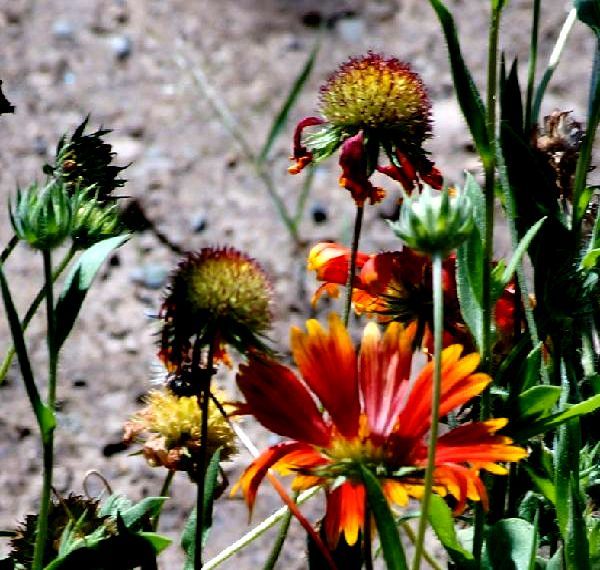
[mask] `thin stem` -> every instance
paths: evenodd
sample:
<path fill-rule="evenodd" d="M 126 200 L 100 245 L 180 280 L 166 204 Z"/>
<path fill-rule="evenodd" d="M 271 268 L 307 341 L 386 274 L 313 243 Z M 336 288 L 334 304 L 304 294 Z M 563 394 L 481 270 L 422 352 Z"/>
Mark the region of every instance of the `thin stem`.
<path fill-rule="evenodd" d="M 175 474 L 175 470 L 169 469 L 165 478 L 159 494 L 160 497 L 167 497 Z M 152 521 L 152 531 L 157 531 L 158 527 L 163 505 L 161 505 Z"/>
<path fill-rule="evenodd" d="M 493 309 L 491 295 L 491 267 L 493 255 L 494 218 L 496 162 L 496 118 L 498 63 L 498 47 L 500 23 L 502 8 L 500 3 L 491 8 L 488 48 L 486 120 L 491 150 L 490 156 L 484 162 L 485 190 L 485 232 L 484 243 L 482 291 L 482 367 L 484 371 L 491 372 L 491 341 L 492 313 Z M 485 512 L 478 506 L 475 511 L 473 553 L 476 560 L 480 558 L 485 520 Z M 482 394 L 480 405 L 480 415 L 482 419 L 487 419 L 490 414 L 491 405 L 490 390 L 488 387 Z"/>
<path fill-rule="evenodd" d="M 34 299 L 27 311 L 21 323 L 21 327 L 24 333 L 45 297 L 45 287 L 42 287 Z M 72 247 L 54 270 L 51 281 L 55 282 L 65 270 L 77 252 L 76 248 Z M 0 366 L 0 385 L 2 384 L 8 372 L 16 351 L 13 344 L 8 350 Z"/>
<path fill-rule="evenodd" d="M 43 478 L 41 499 L 36 532 L 36 540 L 34 549 L 33 570 L 41 570 L 44 565 L 44 557 L 48 531 L 48 516 L 50 507 L 52 483 L 53 457 L 53 443 L 54 427 L 47 431 L 42 433 L 43 457 Z M 55 344 L 55 329 L 56 331 L 53 292 L 53 281 L 51 255 L 50 250 L 43 250 L 44 280 L 44 288 L 46 301 L 47 325 L 47 340 L 49 360 L 47 407 L 54 413 L 56 397 L 56 378 L 58 355 Z"/>
<path fill-rule="evenodd" d="M 6 246 L 2 251 L 0 255 L 0 262 L 4 264 L 15 248 L 19 241 L 19 239 L 15 234 L 10 240 Z"/>
<path fill-rule="evenodd" d="M 307 173 L 304 178 L 301 190 L 297 200 L 293 221 L 296 231 L 302 220 L 307 200 L 311 190 L 314 179 L 316 168 L 312 163 L 307 168 Z"/>
<path fill-rule="evenodd" d="M 262 570 L 273 570 L 281 553 L 288 533 L 292 518 L 292 512 L 288 509 L 281 523 L 276 540 L 268 558 Z M 295 502 L 297 499 L 297 494 L 292 498 Z"/>
<path fill-rule="evenodd" d="M 205 522 L 204 501 L 205 503 L 205 483 L 206 471 L 209 459 L 207 451 L 208 437 L 208 422 L 211 380 L 214 373 L 213 365 L 215 348 L 214 343 L 211 341 L 208 352 L 206 366 L 200 370 L 199 378 L 200 380 L 200 389 L 197 397 L 201 406 L 201 424 L 199 469 L 197 487 L 196 518 L 195 548 L 194 565 L 195 570 L 201 570 L 202 566 L 202 539 Z M 192 363 L 193 374 L 196 374 L 199 364 L 199 357 L 196 357 L 196 366 Z M 200 340 L 196 340 L 195 352 L 201 352 L 197 350 Z"/>
<path fill-rule="evenodd" d="M 526 101 L 525 114 L 525 130 L 526 136 L 528 136 L 532 125 L 531 124 L 532 106 L 535 83 L 535 75 L 537 63 L 539 28 L 540 10 L 541 0 L 534 0 L 530 46 L 530 51 L 528 69 L 528 77 Z"/>
<path fill-rule="evenodd" d="M 430 501 L 433 485 L 437 442 L 439 423 L 439 411 L 441 388 L 441 367 L 443 324 L 442 254 L 437 253 L 432 256 L 432 280 L 434 312 L 434 371 L 431 410 L 430 435 L 428 447 L 427 464 L 418 530 L 418 536 L 415 548 L 415 556 L 413 564 L 413 570 L 419 570 L 424 548 L 424 541 L 428 518 Z"/>
<path fill-rule="evenodd" d="M 356 261 L 359 241 L 362 225 L 364 210 L 364 205 L 357 205 L 353 236 L 351 247 L 349 263 L 349 267 L 346 285 L 346 294 L 344 312 L 344 324 L 347 328 L 351 307 L 352 299 L 353 283 L 356 270 Z"/>
<path fill-rule="evenodd" d="M 411 526 L 407 522 L 403 522 L 399 525 L 402 527 L 411 543 L 415 546 L 416 540 L 416 536 Z M 437 562 L 431 554 L 425 549 L 423 551 L 423 557 L 434 570 L 443 570 L 441 566 Z"/>

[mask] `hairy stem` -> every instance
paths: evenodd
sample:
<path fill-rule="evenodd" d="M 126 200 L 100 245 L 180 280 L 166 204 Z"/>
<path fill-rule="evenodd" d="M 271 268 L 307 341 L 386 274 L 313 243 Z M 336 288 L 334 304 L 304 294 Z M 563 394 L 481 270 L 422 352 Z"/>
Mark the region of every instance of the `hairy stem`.
<path fill-rule="evenodd" d="M 533 98 L 535 85 L 535 76 L 537 61 L 538 46 L 539 26 L 541 0 L 534 0 L 532 22 L 528 71 L 528 76 L 525 115 L 525 130 L 526 136 L 528 136 L 532 125 L 531 123 Z"/>
<path fill-rule="evenodd" d="M 29 307 L 21 323 L 21 327 L 24 333 L 45 297 L 45 287 L 42 287 Z M 77 252 L 76 248 L 72 247 L 61 261 L 53 272 L 52 279 L 54 283 L 57 280 L 69 264 Z M 14 344 L 9 348 L 0 366 L 0 385 L 4 381 L 16 352 Z"/>
<path fill-rule="evenodd" d="M 175 474 L 175 470 L 169 469 L 165 478 L 159 494 L 160 497 L 166 497 L 169 492 Z M 152 529 L 155 533 L 158 528 L 160 517 L 162 510 L 163 505 L 161 505 L 152 521 Z"/>
<path fill-rule="evenodd" d="M 357 205 L 353 236 L 351 247 L 347 280 L 346 285 L 346 294 L 343 319 L 346 327 L 348 326 L 352 300 L 353 283 L 356 270 L 356 261 L 364 211 L 364 205 Z"/>
<path fill-rule="evenodd" d="M 437 253 L 432 256 L 432 268 L 434 316 L 434 371 L 431 410 L 431 422 L 423 497 L 421 504 L 421 512 L 419 521 L 418 532 L 413 565 L 413 570 L 419 570 L 424 548 L 424 541 L 428 518 L 429 506 L 433 485 L 435 466 L 435 461 L 439 422 L 439 411 L 441 388 L 441 367 L 443 324 L 442 254 Z"/>
<path fill-rule="evenodd" d="M 43 474 L 42 491 L 36 533 L 36 540 L 34 549 L 33 570 L 41 570 L 44 565 L 44 557 L 48 531 L 48 517 L 50 506 L 52 485 L 54 426 L 50 429 L 42 431 L 43 459 Z M 47 407 L 54 413 L 56 397 L 56 385 L 58 354 L 56 349 L 55 334 L 56 329 L 53 292 L 53 281 L 51 255 L 50 250 L 43 250 L 44 278 L 44 287 L 47 309 L 47 342 L 49 359 L 48 372 L 48 388 Z"/>

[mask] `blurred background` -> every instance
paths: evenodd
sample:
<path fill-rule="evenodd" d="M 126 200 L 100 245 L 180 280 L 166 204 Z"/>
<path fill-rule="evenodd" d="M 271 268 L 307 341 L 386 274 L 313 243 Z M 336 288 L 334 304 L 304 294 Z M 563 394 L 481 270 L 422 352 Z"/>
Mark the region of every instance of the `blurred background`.
<path fill-rule="evenodd" d="M 90 131 L 102 126 L 113 130 L 109 137 L 128 182 L 121 193 L 135 199 L 157 231 L 140 232 L 111 258 L 87 298 L 78 325 L 61 354 L 58 410 L 56 491 L 81 493 L 84 474 L 92 468 L 102 473 L 114 491 L 136 498 L 158 494 L 164 475 L 120 446 L 123 422 L 140 406 L 140 399 L 161 375 L 156 359 L 156 320 L 165 282 L 179 256 L 156 237 L 157 232 L 182 251 L 210 245 L 230 245 L 246 251 L 263 265 L 273 282 L 275 323 L 271 339 L 287 359 L 288 328 L 307 319 L 315 281 L 304 269 L 309 245 L 325 239 L 349 241 L 354 205 L 347 192 L 339 188 L 336 159 L 316 168 L 307 192 L 306 173 L 295 178 L 286 174 L 294 125 L 300 118 L 317 112 L 318 87 L 341 61 L 371 49 L 409 62 L 425 81 L 433 104 L 433 137 L 426 146 L 448 183 L 461 183 L 464 169 L 479 173 L 480 168 L 454 96 L 443 36 L 428 1 L 419 0 L 0 0 L 0 77 L 5 95 L 17 109 L 0 119 L 0 203 L 5 204 L 16 188 L 43 179 L 41 167 L 52 159 L 59 136 L 74 129 L 89 113 Z M 40 451 L 35 433 L 36 427 L 15 362 L 0 390 L 0 529 L 10 528 L 35 508 L 39 492 Z M 555 109 L 572 110 L 576 120 L 584 117 L 593 40 L 587 28 L 577 22 L 550 87 L 542 115 Z M 465 56 L 482 91 L 486 56 L 488 3 L 478 0 L 447 0 L 459 26 Z M 161 520 L 161 530 L 175 538 L 175 544 L 161 557 L 163 569 L 182 567 L 177 535 L 195 500 L 195 489 L 183 474 L 178 474 Z M 506 10 L 501 45 L 509 62 L 518 56 L 524 79 L 529 41 L 531 0 L 512 0 Z M 24 311 L 41 285 L 41 257 L 20 245 L 6 266 L 20 312 Z M 208 558 L 243 534 L 248 527 L 247 512 L 241 498 L 221 498 L 208 549 Z M 251 158 L 259 155 L 275 117 L 318 41 L 320 45 L 312 72 L 259 173 Z M 394 211 L 397 189 L 380 205 L 368 208 L 360 248 L 366 251 L 398 248 L 383 219 Z M 540 34 L 540 68 L 544 66 L 571 4 L 568 0 L 544 0 Z M 292 213 L 303 191 L 307 199 L 294 239 L 286 229 L 267 191 L 275 190 Z M 261 564 L 274 536 L 271 532 L 222 567 L 253 568 Z M 29 328 L 28 337 L 35 365 L 42 373 L 46 360 L 43 310 Z M 305 568 L 303 534 L 295 529 L 286 544 L 280 568 Z M 280 504 L 263 486 L 255 511 L 257 523 Z M 250 459 L 243 452 L 225 467 L 230 481 L 235 481 Z M 277 441 L 247 420 L 246 425 L 260 448 Z M 0 239 L 4 245 L 12 234 L 7 212 L 1 210 Z M 0 353 L 11 344 L 4 314 L 0 320 Z M 219 383 L 233 388 L 232 373 L 220 372 Z M 337 305 L 320 302 L 317 315 L 324 315 Z M 509 247 L 500 234 L 497 249 L 501 256 Z M 317 518 L 321 503 L 307 510 Z M 0 540 L 1 555 L 8 544 Z"/>

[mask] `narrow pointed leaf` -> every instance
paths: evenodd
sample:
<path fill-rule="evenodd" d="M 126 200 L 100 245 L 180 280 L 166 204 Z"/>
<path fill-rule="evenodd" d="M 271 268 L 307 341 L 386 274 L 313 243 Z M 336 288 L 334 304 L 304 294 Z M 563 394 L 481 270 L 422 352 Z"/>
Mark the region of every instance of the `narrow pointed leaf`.
<path fill-rule="evenodd" d="M 68 336 L 75 322 L 87 293 L 94 279 L 103 263 L 110 253 L 129 239 L 129 235 L 123 235 L 109 238 L 94 245 L 84 252 L 79 258 L 68 276 L 56 307 L 56 347 L 60 348 Z"/>
<path fill-rule="evenodd" d="M 429 516 L 429 521 L 436 535 L 446 550 L 450 558 L 455 565 L 462 570 L 469 570 L 477 567 L 473 554 L 462 546 L 457 537 L 455 526 L 455 522 L 450 509 L 443 498 L 436 494 L 432 494 L 430 499 Z"/>
<path fill-rule="evenodd" d="M 447 44 L 453 78 L 459 104 L 466 120 L 477 149 L 483 161 L 486 162 L 492 159 L 491 147 L 487 131 L 485 116 L 485 109 L 481 97 L 469 70 L 463 58 L 455 24 L 453 17 L 447 8 L 441 0 L 429 0 L 440 21 Z"/>
<path fill-rule="evenodd" d="M 275 118 L 265 142 L 258 157 L 258 162 L 261 163 L 267 159 L 274 143 L 285 127 L 290 111 L 295 104 L 302 90 L 312 71 L 320 46 L 318 41 L 311 51 L 304 65 L 295 80 L 290 90 L 284 103 Z"/>
<path fill-rule="evenodd" d="M 361 465 L 360 468 L 361 474 L 365 487 L 369 506 L 375 519 L 384 559 L 388 570 L 407 570 L 407 564 L 402 544 L 400 540 L 395 520 L 391 512 L 387 501 L 382 491 L 379 483 L 376 477 L 365 467 Z"/>

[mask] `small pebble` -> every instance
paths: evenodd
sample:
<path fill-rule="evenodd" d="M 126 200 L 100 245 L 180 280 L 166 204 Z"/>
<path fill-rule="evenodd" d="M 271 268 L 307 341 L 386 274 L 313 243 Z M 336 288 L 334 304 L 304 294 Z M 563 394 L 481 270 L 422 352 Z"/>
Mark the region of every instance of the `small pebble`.
<path fill-rule="evenodd" d="M 311 214 L 313 221 L 317 224 L 321 224 L 326 222 L 328 218 L 327 210 L 323 205 L 319 204 L 314 204 L 311 208 Z"/>
<path fill-rule="evenodd" d="M 120 256 L 119 255 L 115 253 L 110 257 L 109 261 L 109 265 L 112 267 L 119 267 L 121 264 Z"/>
<path fill-rule="evenodd" d="M 52 26 L 52 33 L 55 38 L 59 40 L 66 41 L 72 41 L 74 38 L 74 28 L 71 22 L 67 20 L 56 20 Z"/>
<path fill-rule="evenodd" d="M 84 379 L 75 379 L 72 383 L 73 387 L 76 388 L 83 388 L 87 387 L 87 381 Z"/>
<path fill-rule="evenodd" d="M 191 224 L 192 231 L 196 233 L 202 233 L 206 228 L 208 224 L 206 216 L 202 213 L 200 213 L 195 215 L 192 219 Z"/>
<path fill-rule="evenodd" d="M 357 43 L 363 40 L 366 31 L 366 27 L 364 22 L 361 18 L 344 18 L 339 20 L 337 24 L 337 31 L 343 40 L 349 43 Z"/>
<path fill-rule="evenodd" d="M 135 283 L 149 289 L 156 290 L 160 289 L 165 285 L 170 272 L 170 268 L 160 265 L 149 265 L 139 266 L 133 269 L 130 273 L 130 279 Z"/>
<path fill-rule="evenodd" d="M 76 81 L 76 75 L 72 72 L 68 71 L 64 73 L 63 78 L 63 83 L 66 85 L 74 85 Z"/>
<path fill-rule="evenodd" d="M 105 457 L 110 457 L 116 454 L 125 451 L 128 447 L 126 443 L 120 442 L 111 443 L 107 444 L 103 447 L 102 452 Z"/>
<path fill-rule="evenodd" d="M 130 38 L 126 36 L 116 36 L 111 39 L 111 47 L 113 52 L 115 56 L 118 60 L 123 61 L 127 59 L 131 55 L 132 49 L 132 43 Z"/>
<path fill-rule="evenodd" d="M 46 142 L 44 138 L 40 136 L 36 136 L 33 143 L 33 149 L 35 153 L 39 156 L 45 156 L 47 153 L 47 146 Z"/>

